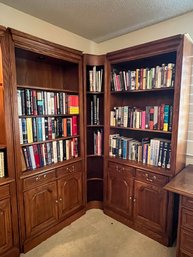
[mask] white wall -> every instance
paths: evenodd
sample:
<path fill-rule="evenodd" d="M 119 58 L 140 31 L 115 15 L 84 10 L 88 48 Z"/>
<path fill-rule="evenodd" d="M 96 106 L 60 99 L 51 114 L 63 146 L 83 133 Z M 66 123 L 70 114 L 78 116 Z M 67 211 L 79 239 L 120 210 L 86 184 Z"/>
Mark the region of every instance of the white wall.
<path fill-rule="evenodd" d="M 99 44 L 98 49 L 99 47 L 99 53 L 105 53 L 124 48 L 144 43 L 150 41 L 178 34 L 181 34 L 188 33 L 191 37 L 193 40 L 193 12 L 191 12 L 184 15 L 179 16 L 175 18 L 153 25 L 147 27 L 127 34 L 116 38 L 111 40 L 109 40 Z"/>
<path fill-rule="evenodd" d="M 7 27 L 13 28 L 18 30 L 47 40 L 55 43 L 69 47 L 89 53 L 96 54 L 98 45 L 91 41 L 70 32 L 53 25 L 34 17 L 24 13 L 0 3 L 0 25 Z"/>

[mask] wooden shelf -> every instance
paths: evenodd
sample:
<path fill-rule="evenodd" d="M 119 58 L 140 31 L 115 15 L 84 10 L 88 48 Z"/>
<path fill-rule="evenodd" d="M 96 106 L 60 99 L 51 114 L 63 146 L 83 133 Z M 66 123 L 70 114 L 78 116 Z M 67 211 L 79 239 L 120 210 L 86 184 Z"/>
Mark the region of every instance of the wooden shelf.
<path fill-rule="evenodd" d="M 93 128 L 104 127 L 104 125 L 87 125 L 88 128 Z"/>
<path fill-rule="evenodd" d="M 101 95 L 105 93 L 103 92 L 93 92 L 87 91 L 88 96 L 89 94 L 92 95 Z"/>
<path fill-rule="evenodd" d="M 33 170 L 28 170 L 23 173 L 20 178 L 21 179 L 27 178 L 32 176 L 36 175 L 52 170 L 62 167 L 66 165 L 68 165 L 72 163 L 77 162 L 83 159 L 80 157 L 76 157 L 78 158 L 74 158 L 53 164 L 47 165 L 43 167 Z"/>
<path fill-rule="evenodd" d="M 87 158 L 97 157 L 98 158 L 103 158 L 104 156 L 105 155 L 100 155 L 90 154 L 86 156 L 88 157 Z"/>
<path fill-rule="evenodd" d="M 110 161 L 114 161 L 113 162 L 122 164 L 130 166 L 136 168 L 141 169 L 155 173 L 161 174 L 166 176 L 171 177 L 173 175 L 171 171 L 172 170 L 162 168 L 160 167 L 155 166 L 141 163 L 139 162 L 129 160 L 125 160 L 120 158 L 112 157 L 108 157 L 109 162 Z"/>
<path fill-rule="evenodd" d="M 9 184 L 15 181 L 15 179 L 8 177 L 2 177 L 4 178 L 0 178 L 0 186 L 7 184 Z"/>
<path fill-rule="evenodd" d="M 96 178 L 87 178 L 87 181 L 103 181 L 103 178 L 98 178 L 94 177 Z"/>
<path fill-rule="evenodd" d="M 135 128 L 123 127 L 115 126 L 111 126 L 110 129 L 119 129 L 136 131 L 140 131 L 144 132 L 144 131 L 153 133 L 168 134 L 172 134 L 172 132 L 168 131 L 157 130 L 145 129 Z"/>
<path fill-rule="evenodd" d="M 72 94 L 79 94 L 79 92 L 74 90 L 70 90 L 57 88 L 50 88 L 38 86 L 24 85 L 17 85 L 17 88 L 31 89 L 38 90 L 46 91 L 55 92 L 62 92 Z"/>
<path fill-rule="evenodd" d="M 51 115 L 19 115 L 19 118 L 31 118 L 36 117 L 34 118 L 39 117 L 66 117 L 79 116 L 79 114 L 55 114 Z"/>
<path fill-rule="evenodd" d="M 137 93 L 152 92 L 150 93 L 155 92 L 170 91 L 174 91 L 174 88 L 172 87 L 164 87 L 162 88 L 151 89 L 139 90 L 133 90 L 125 91 L 127 90 L 119 91 L 111 91 L 111 94 L 122 94 L 126 93 L 127 94 L 133 93 Z"/>
<path fill-rule="evenodd" d="M 78 138 L 81 136 L 78 135 L 74 136 L 64 137 L 53 139 L 42 141 L 35 142 L 31 143 L 21 144 L 22 147 L 32 145 L 41 144 L 50 142 L 62 140 L 66 140 L 74 138 Z"/>

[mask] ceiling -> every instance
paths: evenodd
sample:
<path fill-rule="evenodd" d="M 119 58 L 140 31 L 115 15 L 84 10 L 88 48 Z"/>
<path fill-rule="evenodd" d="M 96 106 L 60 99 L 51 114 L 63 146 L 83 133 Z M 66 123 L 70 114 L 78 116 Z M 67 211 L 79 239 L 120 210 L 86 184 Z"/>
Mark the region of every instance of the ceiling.
<path fill-rule="evenodd" d="M 0 0 L 1 2 L 14 8 L 48 22 L 52 24 L 74 33 L 88 39 L 99 43 L 104 41 L 153 24 L 188 12 L 193 11 L 193 0 L 32 0 L 25 1 L 27 0 Z"/>

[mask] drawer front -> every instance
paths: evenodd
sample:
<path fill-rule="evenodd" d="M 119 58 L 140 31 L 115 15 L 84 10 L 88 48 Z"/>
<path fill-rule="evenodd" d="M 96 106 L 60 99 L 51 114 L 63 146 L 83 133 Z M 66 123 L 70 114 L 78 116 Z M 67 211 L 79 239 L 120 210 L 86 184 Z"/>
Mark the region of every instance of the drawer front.
<path fill-rule="evenodd" d="M 185 228 L 192 229 L 193 231 L 193 211 L 192 211 L 182 208 L 182 213 L 181 226 Z"/>
<path fill-rule="evenodd" d="M 0 199 L 6 198 L 10 196 L 9 184 L 5 185 L 4 185 L 0 187 Z"/>
<path fill-rule="evenodd" d="M 179 254 L 179 257 L 193 257 L 193 254 L 188 253 L 190 254 L 183 253 L 182 250 Z"/>
<path fill-rule="evenodd" d="M 108 165 L 109 170 L 111 171 L 120 172 L 124 174 L 124 173 L 128 175 L 134 176 L 135 174 L 135 168 L 125 165 L 124 165 L 117 163 L 113 162 L 109 162 Z"/>
<path fill-rule="evenodd" d="M 54 180 L 56 176 L 55 174 L 55 170 L 53 170 L 37 175 L 35 175 L 35 176 L 24 179 L 23 184 L 24 191 L 35 187 L 41 185 L 42 185 L 53 180 L 53 178 Z"/>
<path fill-rule="evenodd" d="M 182 199 L 182 205 L 186 207 L 191 208 L 193 209 L 193 198 L 191 198 L 183 196 Z"/>
<path fill-rule="evenodd" d="M 142 181 L 148 182 L 149 183 L 153 183 L 161 186 L 165 185 L 168 181 L 168 177 L 162 175 L 149 172 L 143 170 L 137 169 L 136 172 L 136 178 Z"/>
<path fill-rule="evenodd" d="M 180 238 L 180 250 L 184 250 L 190 252 L 188 253 L 193 253 L 193 232 L 190 232 L 184 229 L 181 229 Z"/>
<path fill-rule="evenodd" d="M 57 169 L 57 177 L 63 177 L 65 175 L 75 172 L 79 172 L 83 170 L 82 167 L 82 161 L 79 161 L 68 165 L 66 165 Z"/>

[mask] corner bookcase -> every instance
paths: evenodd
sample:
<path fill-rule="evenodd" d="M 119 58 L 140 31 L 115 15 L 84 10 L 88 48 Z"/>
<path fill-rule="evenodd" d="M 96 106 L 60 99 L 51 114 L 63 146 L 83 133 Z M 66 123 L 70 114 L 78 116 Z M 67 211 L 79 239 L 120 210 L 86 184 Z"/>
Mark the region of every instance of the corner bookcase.
<path fill-rule="evenodd" d="M 82 64 L 82 53 L 79 51 L 59 46 L 48 42 L 11 29 L 10 51 L 11 51 L 12 92 L 14 116 L 14 129 L 15 151 L 17 182 L 20 228 L 20 237 L 21 249 L 26 252 L 37 244 L 82 215 L 85 211 L 85 196 L 84 149 L 83 126 L 83 107 Z"/>
<path fill-rule="evenodd" d="M 3 27 L 0 26 L 0 229 L 0 256 L 5 257 L 9 256 L 18 257 L 19 255 L 19 249 L 18 226 L 17 206 L 16 197 L 16 187 L 14 167 L 14 156 L 13 154 L 14 150 L 13 141 L 12 125 L 11 94 L 10 86 L 9 67 L 10 62 L 9 55 L 9 38 L 7 30 Z"/>
<path fill-rule="evenodd" d="M 106 58 L 104 55 L 100 56 L 85 54 L 84 57 L 84 102 L 85 124 L 85 157 L 86 159 L 85 168 L 87 179 L 87 209 L 92 208 L 103 208 L 103 196 L 104 164 L 104 150 L 105 118 L 104 114 L 105 102 L 105 94 L 106 90 L 105 85 L 106 63 Z"/>
<path fill-rule="evenodd" d="M 163 186 L 185 166 L 186 140 L 187 134 L 189 94 L 191 77 L 192 43 L 185 34 L 176 36 L 140 45 L 107 54 L 108 69 L 110 73 L 108 77 L 106 100 L 108 98 L 108 104 L 105 109 L 105 115 L 107 122 L 105 141 L 110 143 L 105 149 L 108 156 L 105 163 L 106 167 L 105 174 L 105 213 L 141 232 L 166 245 L 170 245 L 174 235 L 173 230 L 176 220 L 174 206 L 175 199 L 173 195 L 164 191 Z"/>

